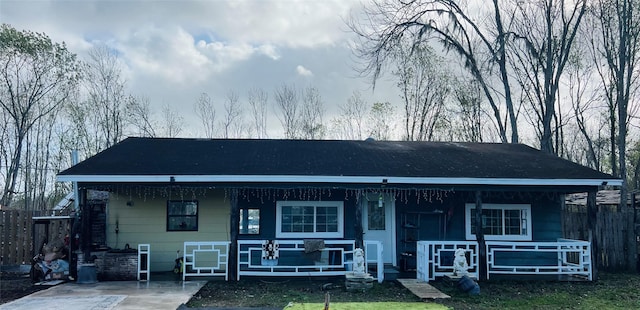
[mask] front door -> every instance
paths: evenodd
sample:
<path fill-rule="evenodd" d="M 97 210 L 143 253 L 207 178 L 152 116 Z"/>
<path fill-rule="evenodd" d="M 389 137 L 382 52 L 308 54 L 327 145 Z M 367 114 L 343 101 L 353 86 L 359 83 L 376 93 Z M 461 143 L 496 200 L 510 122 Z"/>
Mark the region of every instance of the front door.
<path fill-rule="evenodd" d="M 389 264 L 396 265 L 395 220 L 395 201 L 390 195 L 384 194 L 369 194 L 362 200 L 364 240 L 371 240 L 380 241 L 383 246 L 383 260 L 385 264 Z"/>

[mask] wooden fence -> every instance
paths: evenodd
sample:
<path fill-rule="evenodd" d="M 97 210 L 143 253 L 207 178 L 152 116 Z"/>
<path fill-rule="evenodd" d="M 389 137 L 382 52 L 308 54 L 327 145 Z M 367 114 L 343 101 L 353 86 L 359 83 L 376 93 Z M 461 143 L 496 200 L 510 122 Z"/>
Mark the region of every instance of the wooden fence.
<path fill-rule="evenodd" d="M 36 224 L 33 219 L 34 216 L 41 216 L 43 212 L 39 211 L 32 212 L 17 210 L 2 210 L 0 214 L 0 265 L 6 266 L 24 264 L 30 264 L 32 257 L 37 253 L 34 253 L 34 243 L 38 253 L 43 243 L 58 240 L 64 240 L 71 230 L 71 220 L 62 220 L 40 221 Z"/>
<path fill-rule="evenodd" d="M 628 260 L 630 255 L 629 251 L 635 251 L 634 247 L 628 246 L 629 234 L 635 235 L 635 231 L 629 221 L 633 221 L 634 215 L 632 210 L 617 212 L 615 206 L 612 207 L 606 206 L 598 206 L 595 229 L 593 238 L 597 240 L 598 247 L 596 255 L 598 256 L 598 269 L 608 271 L 632 270 L 636 269 L 636 265 Z M 577 205 L 566 205 L 563 210 L 563 234 L 565 238 L 581 240 L 590 240 L 588 227 L 586 207 Z M 638 253 L 633 254 L 636 258 Z"/>

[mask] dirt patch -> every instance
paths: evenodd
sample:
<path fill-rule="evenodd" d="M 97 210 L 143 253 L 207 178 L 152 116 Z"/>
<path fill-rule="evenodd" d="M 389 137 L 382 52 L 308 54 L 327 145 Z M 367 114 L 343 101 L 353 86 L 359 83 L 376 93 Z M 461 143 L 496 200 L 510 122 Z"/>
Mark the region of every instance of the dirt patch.
<path fill-rule="evenodd" d="M 41 290 L 47 289 L 47 286 L 37 286 L 33 284 L 29 275 L 17 272 L 10 272 L 4 271 L 0 273 L 0 304 L 4 304 Z"/>
<path fill-rule="evenodd" d="M 328 292 L 331 302 L 398 301 L 420 301 L 420 299 L 396 282 L 375 283 L 372 289 L 364 291 L 346 291 L 344 287 L 344 278 L 319 280 L 314 278 L 310 279 L 288 279 L 279 280 L 269 279 L 244 279 L 238 282 L 210 281 L 186 304 L 190 307 L 227 307 L 231 306 L 240 307 L 284 307 L 290 303 L 320 303 L 324 301 Z"/>

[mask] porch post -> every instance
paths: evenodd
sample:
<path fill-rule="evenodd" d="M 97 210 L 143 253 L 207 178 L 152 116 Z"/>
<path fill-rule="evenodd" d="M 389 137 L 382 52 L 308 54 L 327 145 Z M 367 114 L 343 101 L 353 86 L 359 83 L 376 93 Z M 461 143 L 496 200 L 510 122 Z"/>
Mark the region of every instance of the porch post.
<path fill-rule="evenodd" d="M 478 264 L 479 272 L 479 280 L 486 280 L 487 276 L 487 264 L 486 247 L 483 230 L 482 219 L 482 191 L 476 191 L 475 194 L 475 225 L 476 229 L 475 233 L 478 244 L 478 248 L 479 260 Z"/>
<path fill-rule="evenodd" d="M 230 194 L 230 242 L 228 258 L 228 264 L 227 264 L 229 279 L 233 281 L 237 281 L 237 262 L 238 258 L 237 256 L 238 248 L 237 241 L 238 241 L 240 213 L 238 202 L 238 189 L 231 189 Z"/>
<path fill-rule="evenodd" d="M 81 214 L 81 241 L 80 248 L 83 254 L 83 261 L 77 263 L 84 263 L 90 259 L 91 245 L 92 239 L 91 216 L 91 212 L 90 207 L 87 202 L 87 188 L 81 188 L 78 193 L 78 199 L 80 204 Z"/>
<path fill-rule="evenodd" d="M 592 273 L 592 277 L 593 281 L 597 281 L 598 277 L 598 268 L 600 264 L 600 260 L 599 256 L 600 250 L 598 240 L 599 236 L 598 236 L 596 227 L 597 225 L 597 214 L 596 195 L 596 191 L 589 191 L 587 194 L 587 214 L 588 236 L 589 240 L 591 243 L 591 251 Z"/>
<path fill-rule="evenodd" d="M 362 223 L 362 203 L 359 201 L 356 202 L 355 217 L 355 247 L 364 249 L 364 244 L 363 239 L 364 241 L 364 235 Z"/>

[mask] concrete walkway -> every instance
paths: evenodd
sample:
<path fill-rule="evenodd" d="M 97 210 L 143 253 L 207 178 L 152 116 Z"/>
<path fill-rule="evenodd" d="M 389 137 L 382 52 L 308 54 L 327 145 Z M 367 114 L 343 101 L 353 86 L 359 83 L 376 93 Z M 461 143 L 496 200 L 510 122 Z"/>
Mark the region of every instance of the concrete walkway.
<path fill-rule="evenodd" d="M 111 282 L 100 282 L 93 284 L 87 284 L 67 283 L 37 292 L 6 304 L 0 305 L 0 310 L 28 309 L 67 310 L 106 309 L 129 310 L 142 309 L 175 310 L 190 299 L 207 281 L 151 281 L 147 282 L 127 281 L 113 281 Z"/>

